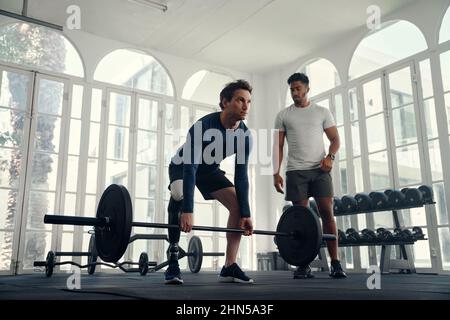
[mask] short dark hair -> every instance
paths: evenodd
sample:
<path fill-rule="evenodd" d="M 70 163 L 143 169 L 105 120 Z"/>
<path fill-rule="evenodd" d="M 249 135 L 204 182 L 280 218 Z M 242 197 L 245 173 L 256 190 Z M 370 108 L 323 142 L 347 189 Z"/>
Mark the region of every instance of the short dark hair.
<path fill-rule="evenodd" d="M 253 89 L 249 83 L 245 80 L 240 79 L 233 82 L 228 83 L 220 93 L 220 101 L 219 105 L 223 111 L 224 105 L 223 107 L 222 101 L 225 97 L 226 101 L 230 101 L 233 97 L 235 91 L 242 89 L 242 90 L 246 90 L 252 93 L 252 89 Z"/>
<path fill-rule="evenodd" d="M 307 75 L 303 73 L 294 73 L 289 77 L 287 81 L 290 86 L 292 82 L 299 81 L 303 83 L 307 86 L 309 86 L 309 79 Z"/>

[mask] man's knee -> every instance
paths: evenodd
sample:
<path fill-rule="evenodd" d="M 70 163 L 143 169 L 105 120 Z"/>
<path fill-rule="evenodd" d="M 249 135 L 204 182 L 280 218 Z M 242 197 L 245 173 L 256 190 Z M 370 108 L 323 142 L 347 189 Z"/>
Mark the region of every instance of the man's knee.
<path fill-rule="evenodd" d="M 170 184 L 171 196 L 175 201 L 179 201 L 183 200 L 183 180 L 177 180 L 173 182 Z"/>

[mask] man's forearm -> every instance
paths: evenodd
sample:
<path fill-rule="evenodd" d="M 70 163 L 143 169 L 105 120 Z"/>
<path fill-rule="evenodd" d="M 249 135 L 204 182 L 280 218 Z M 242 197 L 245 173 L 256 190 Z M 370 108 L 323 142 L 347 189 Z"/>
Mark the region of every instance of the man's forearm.
<path fill-rule="evenodd" d="M 339 138 L 337 138 L 332 141 L 331 142 L 330 146 L 329 147 L 329 153 L 332 153 L 333 155 L 337 154 L 338 151 L 340 147 L 340 143 Z"/>
<path fill-rule="evenodd" d="M 274 148 L 274 154 L 273 158 L 274 170 L 273 174 L 275 175 L 280 173 L 280 170 L 283 159 L 283 148 Z"/>

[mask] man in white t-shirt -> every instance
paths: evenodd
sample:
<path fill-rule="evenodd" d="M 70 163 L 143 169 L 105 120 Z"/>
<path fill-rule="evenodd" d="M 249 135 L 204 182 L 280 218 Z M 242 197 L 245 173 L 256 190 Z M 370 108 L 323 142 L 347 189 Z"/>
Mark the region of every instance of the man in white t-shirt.
<path fill-rule="evenodd" d="M 294 104 L 280 111 L 276 117 L 275 128 L 278 132 L 278 145 L 274 145 L 275 164 L 274 185 L 277 191 L 284 194 L 283 187 L 283 179 L 280 174 L 280 169 L 283 158 L 284 140 L 288 141 L 288 161 L 286 173 L 286 201 L 292 201 L 293 205 L 308 206 L 310 197 L 314 197 L 322 220 L 323 232 L 329 234 L 337 234 L 336 224 L 333 213 L 333 192 L 332 179 L 330 174 L 336 154 L 340 145 L 339 135 L 332 115 L 328 109 L 310 102 L 308 98 L 309 86 L 309 78 L 304 74 L 295 72 L 288 80 Z M 341 266 L 338 256 L 338 244 L 335 240 L 327 242 L 328 251 L 332 260 L 331 265 L 330 276 L 334 278 L 345 278 L 346 275 Z M 313 278 L 309 265 L 298 267 L 294 274 L 294 279 Z M 328 153 L 325 152 L 323 137 L 324 131 L 330 142 Z"/>

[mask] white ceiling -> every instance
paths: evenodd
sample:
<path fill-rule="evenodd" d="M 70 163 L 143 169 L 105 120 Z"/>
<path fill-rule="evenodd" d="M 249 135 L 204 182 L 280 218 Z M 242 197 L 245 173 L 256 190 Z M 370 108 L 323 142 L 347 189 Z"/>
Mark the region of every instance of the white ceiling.
<path fill-rule="evenodd" d="M 175 55 L 249 72 L 262 72 L 293 61 L 348 34 L 366 23 L 368 5 L 378 5 L 381 9 L 382 16 L 418 0 L 234 0 L 156 0 L 162 3 L 166 3 L 169 9 L 164 13 L 160 10 L 123 0 L 31 0 L 29 3 L 28 16 L 65 26 L 68 15 L 65 11 L 69 5 L 77 4 L 81 9 L 81 29 L 86 32 Z M 4 8 L 3 4 L 12 0 L 0 1 L 0 8 Z"/>

